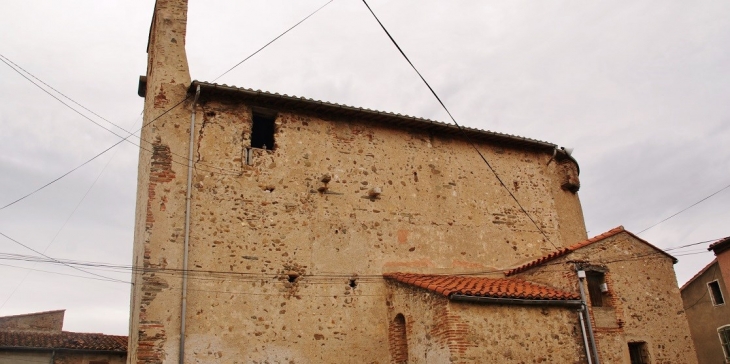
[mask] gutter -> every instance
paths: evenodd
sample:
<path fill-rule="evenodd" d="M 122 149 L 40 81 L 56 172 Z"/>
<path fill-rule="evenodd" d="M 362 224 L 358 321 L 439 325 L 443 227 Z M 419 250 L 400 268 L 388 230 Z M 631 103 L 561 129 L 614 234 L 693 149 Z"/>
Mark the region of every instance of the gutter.
<path fill-rule="evenodd" d="M 200 86 L 197 86 L 195 97 L 192 104 L 192 109 L 190 127 L 187 183 L 186 202 L 184 242 L 182 292 L 180 322 L 179 364 L 184 364 L 185 333 L 187 297 L 188 263 L 188 251 L 189 249 L 191 202 L 193 163 L 193 153 L 195 133 L 195 109 L 200 93 Z"/>
<path fill-rule="evenodd" d="M 12 351 L 33 352 L 49 352 L 53 353 L 60 352 L 84 353 L 95 354 L 108 354 L 125 355 L 129 352 L 126 350 L 122 351 L 106 350 L 80 349 L 61 348 L 41 347 L 22 347 L 4 346 L 0 348 L 0 352 Z"/>
<path fill-rule="evenodd" d="M 505 298 L 473 296 L 457 294 L 453 294 L 448 298 L 453 301 L 457 301 L 487 304 L 506 304 L 517 305 L 540 306 L 551 306 L 570 307 L 573 308 L 582 306 L 582 300 L 549 300 L 527 299 Z"/>

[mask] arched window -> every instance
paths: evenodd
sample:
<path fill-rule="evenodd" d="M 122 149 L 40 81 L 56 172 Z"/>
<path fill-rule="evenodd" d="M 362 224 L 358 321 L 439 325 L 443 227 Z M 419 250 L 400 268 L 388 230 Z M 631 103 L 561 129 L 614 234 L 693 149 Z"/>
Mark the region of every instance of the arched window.
<path fill-rule="evenodd" d="M 408 363 L 408 349 L 407 336 L 406 321 L 404 316 L 405 315 L 398 313 L 390 324 L 389 331 L 389 345 L 392 362 L 398 364 Z"/>

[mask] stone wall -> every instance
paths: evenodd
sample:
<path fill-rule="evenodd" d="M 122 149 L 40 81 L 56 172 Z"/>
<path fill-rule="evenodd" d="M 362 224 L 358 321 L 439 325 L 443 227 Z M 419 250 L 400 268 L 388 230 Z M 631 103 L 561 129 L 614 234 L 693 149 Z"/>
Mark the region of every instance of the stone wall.
<path fill-rule="evenodd" d="M 17 315 L 0 317 L 0 331 L 23 331 L 46 332 L 60 332 L 62 329 L 65 310 L 54 311 Z"/>
<path fill-rule="evenodd" d="M 696 363 L 694 348 L 678 288 L 671 258 L 628 234 L 623 232 L 580 249 L 570 254 L 518 275 L 524 279 L 549 284 L 567 291 L 578 292 L 574 261 L 586 266 L 604 268 L 608 292 L 604 294 L 604 307 L 590 307 L 590 296 L 586 293 L 601 360 L 606 363 L 629 363 L 628 342 L 645 342 L 652 363 Z"/>
<path fill-rule="evenodd" d="M 445 297 L 397 283 L 389 283 L 388 316 L 391 322 L 401 313 L 405 318 L 407 333 L 408 363 L 585 363 L 585 350 L 582 344 L 578 317 L 575 309 L 562 307 L 480 304 L 450 301 Z M 391 363 L 399 362 L 391 359 Z"/>

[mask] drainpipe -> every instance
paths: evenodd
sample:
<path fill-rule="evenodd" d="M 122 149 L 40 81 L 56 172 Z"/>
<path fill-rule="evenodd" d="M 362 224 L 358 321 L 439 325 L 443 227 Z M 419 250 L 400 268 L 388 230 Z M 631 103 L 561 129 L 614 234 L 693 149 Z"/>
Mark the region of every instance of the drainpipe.
<path fill-rule="evenodd" d="M 183 269 L 182 289 L 180 331 L 179 356 L 179 363 L 184 364 L 185 332 L 185 324 L 187 299 L 188 253 L 190 229 L 190 213 L 193 166 L 193 152 L 195 124 L 195 109 L 200 93 L 200 87 L 198 85 L 192 105 L 192 110 L 190 126 L 187 184 L 186 203 L 184 242 Z"/>
<path fill-rule="evenodd" d="M 588 363 L 588 364 L 592 364 L 592 357 L 589 344 L 583 315 L 582 308 L 578 310 L 578 314 L 584 343 L 584 347 L 586 352 L 586 356 Z"/>
<path fill-rule="evenodd" d="M 55 362 L 55 355 L 56 351 L 55 349 L 52 351 L 52 355 L 50 359 L 50 364 L 54 364 Z"/>
<path fill-rule="evenodd" d="M 578 284 L 579 286 L 582 304 L 582 310 L 585 315 L 585 320 L 589 337 L 590 337 L 591 349 L 593 352 L 595 360 L 595 364 L 601 364 L 598 356 L 598 351 L 596 345 L 595 338 L 591 323 L 590 316 L 587 306 L 583 285 L 583 281 L 586 277 L 585 271 L 580 269 L 576 263 L 575 265 L 576 270 L 578 277 Z"/>

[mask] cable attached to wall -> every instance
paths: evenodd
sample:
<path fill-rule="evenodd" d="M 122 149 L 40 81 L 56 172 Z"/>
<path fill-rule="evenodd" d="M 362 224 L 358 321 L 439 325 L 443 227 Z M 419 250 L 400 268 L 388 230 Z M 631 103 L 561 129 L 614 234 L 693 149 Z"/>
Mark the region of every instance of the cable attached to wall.
<path fill-rule="evenodd" d="M 503 188 L 505 189 L 521 210 L 528 218 L 547 241 L 556 249 L 558 249 L 556 245 L 555 245 L 532 217 L 520 203 L 516 197 L 505 184 L 485 157 L 477 147 L 476 145 L 463 128 L 457 122 L 441 99 L 410 60 L 378 18 L 365 0 L 363 2 L 383 30 L 401 54 L 421 79 L 431 92 L 448 115 L 454 124 L 460 131 L 490 170 Z"/>

